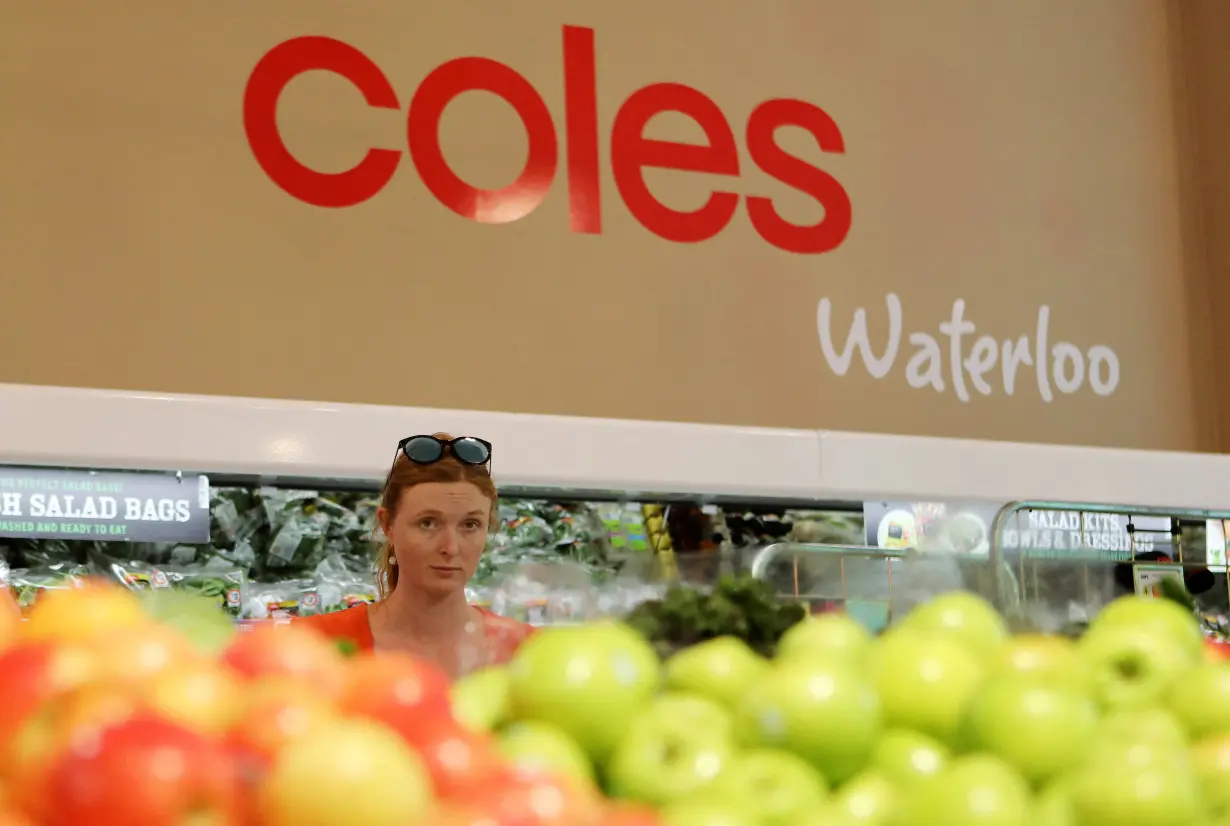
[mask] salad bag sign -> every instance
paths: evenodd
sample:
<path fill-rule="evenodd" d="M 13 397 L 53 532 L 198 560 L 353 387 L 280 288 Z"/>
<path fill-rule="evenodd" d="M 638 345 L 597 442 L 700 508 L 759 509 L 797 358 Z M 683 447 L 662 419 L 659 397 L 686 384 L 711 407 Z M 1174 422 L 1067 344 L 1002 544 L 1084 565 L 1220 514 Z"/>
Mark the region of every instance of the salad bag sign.
<path fill-rule="evenodd" d="M 1122 0 L 1095 0 L 1038 11 L 1030 4 L 904 4 L 892 13 L 844 0 L 784 0 L 770 8 L 738 3 L 718 16 L 701 0 L 653 6 L 547 0 L 529 6 L 455 3 L 420 6 L 372 0 L 361 15 L 286 1 L 212 6 L 207 30 L 187 6 L 144 8 L 139 18 L 78 0 L 63 5 L 25 4 L 0 34 L 0 46 L 24 71 L 0 87 L 9 198 L 0 205 L 0 244 L 22 265 L 21 312 L 0 330 L 0 381 L 534 413 L 1180 449 L 1204 447 L 1206 347 L 1194 347 L 1181 226 L 1165 10 Z M 262 359 L 226 328 L 284 343 L 323 329 L 339 344 L 293 359 L 276 346 Z M 69 361 L 21 345 L 53 328 L 82 343 Z M 389 381 L 388 353 L 420 352 L 413 382 Z M 465 313 L 423 312 L 424 296 L 445 296 Z M 686 368 L 636 371 L 635 391 L 612 377 L 657 362 Z M 142 325 L 110 323 L 120 300 Z M 66 273 L 83 301 L 63 307 Z M 511 369 L 488 370 L 494 341 Z M 64 32 L 67 14 L 93 37 Z M 72 123 L 97 125 L 86 143 Z M 70 57 L 89 71 L 62 72 Z"/>
<path fill-rule="evenodd" d="M 30 468 L 0 467 L 0 536 L 17 538 L 74 539 L 199 544 L 208 542 L 210 522 L 208 477 L 196 474 L 173 474 L 142 472 L 107 472 Z"/>

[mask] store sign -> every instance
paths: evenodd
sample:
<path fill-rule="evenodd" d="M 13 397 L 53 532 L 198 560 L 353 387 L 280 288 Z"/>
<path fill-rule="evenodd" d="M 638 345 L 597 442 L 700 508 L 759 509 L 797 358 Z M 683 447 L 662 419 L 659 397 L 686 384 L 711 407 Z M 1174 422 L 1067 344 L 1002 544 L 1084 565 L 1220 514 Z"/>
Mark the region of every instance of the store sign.
<path fill-rule="evenodd" d="M 34 468 L 0 467 L 0 537 L 199 544 L 210 541 L 209 481 L 204 475 L 137 472 L 104 472 Z"/>
<path fill-rule="evenodd" d="M 1164 548 L 1168 554 L 1171 537 L 1169 519 L 1088 512 L 1024 510 L 1010 515 L 1002 526 L 999 547 L 1006 556 L 1022 555 L 1031 559 L 1085 559 L 1118 560 Z M 870 546 L 895 549 L 916 549 L 921 552 L 976 556 L 986 556 L 990 550 L 994 520 L 1001 506 L 993 503 L 931 503 L 874 501 L 863 503 L 865 540 Z"/>
<path fill-rule="evenodd" d="M 782 218 L 771 197 L 723 191 L 711 193 L 700 210 L 681 211 L 670 207 L 653 194 L 644 177 L 647 168 L 709 174 L 727 180 L 740 178 L 740 148 L 729 120 L 715 101 L 697 89 L 674 82 L 651 83 L 633 91 L 617 110 L 609 134 L 599 135 L 594 29 L 564 25 L 561 57 L 570 230 L 595 235 L 604 231 L 600 187 L 600 140 L 609 146 L 609 167 L 624 205 L 643 227 L 664 240 L 692 244 L 714 238 L 730 224 L 744 199 L 747 220 L 764 241 L 786 252 L 809 254 L 829 252 L 841 244 L 851 227 L 851 199 L 834 176 L 786 151 L 775 137 L 780 128 L 800 129 L 810 136 L 822 153 L 843 153 L 845 142 L 837 125 L 825 111 L 805 101 L 776 98 L 758 103 L 745 120 L 746 154 L 763 174 L 817 201 L 825 217 L 813 225 L 797 225 Z M 524 219 L 544 202 L 557 176 L 560 136 L 544 97 L 525 76 L 505 63 L 482 57 L 459 57 L 437 66 L 418 84 L 410 100 L 406 131 L 409 154 L 422 182 L 443 206 L 478 223 L 502 224 Z M 403 150 L 367 147 L 359 163 L 342 172 L 316 170 L 293 157 L 278 127 L 278 101 L 286 86 L 308 72 L 330 72 L 354 85 L 369 107 L 398 110 L 401 100 L 389 76 L 366 53 L 343 41 L 321 36 L 303 36 L 284 41 L 265 54 L 250 75 L 244 95 L 244 126 L 254 157 L 274 183 L 301 202 L 324 207 L 352 207 L 373 198 L 389 184 L 403 157 Z M 462 94 L 476 91 L 492 93 L 512 108 L 524 128 L 529 145 L 525 165 L 513 183 L 492 191 L 466 183 L 449 165 L 440 141 L 441 121 L 447 108 Z M 706 136 L 702 144 L 648 139 L 643 134 L 652 119 L 667 113 L 688 117 Z"/>
<path fill-rule="evenodd" d="M 838 376 L 847 376 L 856 350 L 868 376 L 874 379 L 886 379 L 896 366 L 906 338 L 909 348 L 900 373 L 910 388 L 952 394 L 964 404 L 974 397 L 1032 391 L 1036 385 L 1037 398 L 1049 405 L 1058 395 L 1072 395 L 1086 388 L 1099 398 L 1112 395 L 1120 383 L 1120 361 L 1115 351 L 1101 344 L 1084 349 L 1067 340 L 1053 340 L 1049 325 L 1052 308 L 1044 305 L 1038 309 L 1034 338 L 1027 335 L 1000 337 L 980 330 L 971 319 L 965 318 L 965 301 L 954 300 L 949 318 L 937 324 L 938 336 L 924 330 L 905 332 L 902 305 L 897 294 L 887 295 L 887 331 L 883 343 L 878 347 L 869 340 L 866 311 L 861 307 L 855 310 L 840 352 L 835 345 L 831 301 L 826 297 L 821 299 L 816 319 L 821 348 L 829 368 Z"/>
<path fill-rule="evenodd" d="M 1208 448 L 1212 349 L 1196 342 L 1207 284 L 1189 280 L 1182 187 L 1177 186 L 1170 28 L 1161 5 L 1092 0 L 1037 10 L 1032 3 L 902 3 L 888 16 L 871 4 L 818 0 L 733 4 L 719 15 L 703 0 L 655 4 L 650 27 L 641 8 L 592 0 L 543 0 L 530 4 L 422 4 L 369 0 L 358 17 L 347 7 L 276 0 L 211 9 L 207 28 L 188 5 L 125 12 L 84 0 L 20 4 L 0 28 L 0 51 L 22 70 L 0 86 L 8 166 L 0 212 L 0 248 L 22 267 L 21 309 L 0 328 L 0 382 L 627 419 L 1184 450 Z M 288 344 L 323 329 L 337 345 L 293 355 Z M 30 345 L 51 330 L 74 346 L 72 360 Z M 412 380 L 391 380 L 408 353 L 415 354 Z M 62 72 L 69 57 L 89 71 Z M 254 356 L 251 335 L 270 345 Z"/>

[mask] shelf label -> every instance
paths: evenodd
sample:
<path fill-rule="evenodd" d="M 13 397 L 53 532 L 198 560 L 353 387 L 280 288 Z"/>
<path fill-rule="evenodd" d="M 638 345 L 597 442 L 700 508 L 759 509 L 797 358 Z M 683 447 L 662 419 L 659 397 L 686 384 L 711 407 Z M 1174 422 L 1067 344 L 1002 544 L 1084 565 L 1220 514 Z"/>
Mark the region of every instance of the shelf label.
<path fill-rule="evenodd" d="M 191 544 L 207 544 L 210 532 L 208 478 L 197 474 L 188 474 L 11 467 L 0 467 L 0 537 Z"/>

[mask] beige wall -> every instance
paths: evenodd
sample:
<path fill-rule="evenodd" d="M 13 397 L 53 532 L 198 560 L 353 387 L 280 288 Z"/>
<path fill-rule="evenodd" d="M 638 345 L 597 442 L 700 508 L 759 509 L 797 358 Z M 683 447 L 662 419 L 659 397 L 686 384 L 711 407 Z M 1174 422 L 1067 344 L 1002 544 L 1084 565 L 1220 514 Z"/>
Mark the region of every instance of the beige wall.
<path fill-rule="evenodd" d="M 1227 58 L 1209 26 L 1178 15 L 1168 0 L 929 0 L 808 0 L 510 4 L 467 0 L 431 5 L 369 0 L 361 15 L 322 0 L 182 3 L 21 3 L 0 33 L 1 238 L 8 314 L 0 329 L 1 381 L 1166 448 L 1217 449 L 1219 409 L 1230 415 L 1230 364 L 1214 359 L 1215 319 L 1230 250 L 1209 228 L 1224 223 L 1230 200 L 1202 196 L 1204 184 L 1230 194 L 1225 160 L 1191 160 L 1225 125 L 1225 97 L 1199 79 Z M 407 155 L 407 110 L 419 84 L 439 65 L 463 55 L 499 60 L 522 75 L 545 104 L 559 146 L 556 175 L 470 206 L 505 223 L 475 222 L 441 205 L 419 173 L 432 134 L 423 117 L 431 86 L 416 105 L 417 158 Z M 294 79 L 281 98 L 276 122 L 292 157 L 319 171 L 343 173 L 373 147 L 400 153 L 397 170 L 377 195 L 350 207 L 314 207 L 280 189 L 257 163 L 244 124 L 244 91 L 255 66 L 278 43 L 303 34 L 339 38 L 367 55 L 373 85 L 386 78 L 394 99 L 369 107 L 351 82 L 321 71 Z M 439 125 L 443 158 L 465 183 L 497 190 L 517 179 L 527 155 L 526 130 L 505 101 L 475 92 L 448 105 Z M 654 148 L 638 145 L 634 111 L 666 98 L 708 111 L 712 134 L 678 112 L 653 118 L 645 136 L 683 143 L 717 142 L 710 156 L 682 160 L 731 175 L 646 168 L 643 179 L 658 203 L 625 195 Z M 822 345 L 817 319 L 826 305 L 839 350 L 856 308 L 865 308 L 877 351 L 889 334 L 887 295 L 902 308 L 899 354 L 872 372 L 856 356 L 844 375 Z M 566 106 L 562 25 L 593 29 L 600 234 L 580 232 L 589 162 L 583 43 L 573 43 L 572 107 Z M 994 362 L 979 382 L 962 370 L 966 400 L 957 392 L 942 324 L 958 300 L 977 331 L 965 335 L 961 358 Z M 697 210 L 717 190 L 734 213 L 716 236 L 691 244 L 660 237 L 701 233 L 704 221 L 660 218 L 660 212 Z M 1004 345 L 1034 360 L 1041 307 L 1050 308 L 1044 391 L 1035 366 L 1018 363 L 1012 395 L 1005 392 Z M 756 231 L 747 197 L 770 198 L 781 220 L 800 227 L 828 220 L 825 231 Z M 1086 375 L 1067 386 L 1048 369 L 1062 343 L 1067 379 L 1078 356 Z M 815 136 L 797 127 L 760 129 L 791 114 L 813 124 Z M 681 90 L 633 94 L 666 81 L 693 87 L 711 100 Z M 786 252 L 791 237 L 828 251 Z M 1207 381 L 1212 363 L 1222 370 L 1220 386 Z M 852 213 L 847 234 L 841 216 L 846 196 Z M 808 106 L 759 105 L 783 97 Z M 941 372 L 927 374 L 929 346 Z M 820 203 L 777 178 L 820 194 Z"/>
<path fill-rule="evenodd" d="M 1183 144 L 1182 161 L 1184 180 L 1189 280 L 1199 280 L 1203 288 L 1192 291 L 1204 297 L 1205 315 L 1192 310 L 1193 330 L 1203 337 L 1198 347 L 1209 356 L 1204 392 L 1212 396 L 1215 413 L 1212 440 L 1219 451 L 1230 451 L 1230 343 L 1221 320 L 1225 309 L 1230 306 L 1230 192 L 1230 68 L 1230 5 L 1220 0 L 1173 0 L 1171 26 L 1179 58 L 1176 103 L 1181 116 Z"/>

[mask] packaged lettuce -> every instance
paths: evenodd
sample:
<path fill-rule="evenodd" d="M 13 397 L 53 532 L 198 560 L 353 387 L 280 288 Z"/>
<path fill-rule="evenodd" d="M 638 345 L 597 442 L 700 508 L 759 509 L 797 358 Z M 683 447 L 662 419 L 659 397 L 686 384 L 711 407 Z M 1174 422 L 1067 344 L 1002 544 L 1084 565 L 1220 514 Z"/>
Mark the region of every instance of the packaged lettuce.
<path fill-rule="evenodd" d="M 325 557 L 317 567 L 314 574 L 317 594 L 322 612 L 328 613 L 363 604 L 374 603 L 377 598 L 375 573 L 370 560 L 356 560 L 347 554 L 332 554 Z"/>
<path fill-rule="evenodd" d="M 226 612 L 236 618 L 240 615 L 243 605 L 243 595 L 247 579 L 244 570 L 206 565 L 202 566 L 168 567 L 160 570 L 170 588 L 192 592 L 200 596 L 215 599 Z"/>
<path fill-rule="evenodd" d="M 377 590 L 374 577 L 366 580 L 359 577 L 353 577 L 346 579 L 317 579 L 316 588 L 321 612 L 330 613 L 361 605 L 374 603 L 377 598 Z"/>
<path fill-rule="evenodd" d="M 537 625 L 556 625 L 580 622 L 597 616 L 597 592 L 591 584 L 591 572 L 583 566 L 564 561 L 553 560 L 549 562 L 523 563 L 508 572 L 493 590 L 491 610 L 500 615 Z"/>
<path fill-rule="evenodd" d="M 288 490 L 266 487 L 259 490 L 262 507 L 268 520 L 269 540 L 258 560 L 258 567 L 269 572 L 290 569 L 312 569 L 324 555 L 326 537 L 329 531 L 331 515 L 336 512 L 336 505 L 318 497 L 315 491 Z"/>
<path fill-rule="evenodd" d="M 253 491 L 245 488 L 224 488 L 210 487 L 211 537 L 213 545 L 228 546 L 246 536 L 250 536 L 259 522 L 263 521 L 263 515 L 254 505 Z"/>
<path fill-rule="evenodd" d="M 83 566 L 66 566 L 37 569 L 10 569 L 7 581 L 9 588 L 20 608 L 25 609 L 33 605 L 44 592 L 51 590 L 61 590 L 78 587 L 89 577 L 90 571 Z"/>
<path fill-rule="evenodd" d="M 530 501 L 512 501 L 499 503 L 498 512 L 500 523 L 492 544 L 497 548 L 539 548 L 553 545 L 553 531 L 537 503 Z"/>
<path fill-rule="evenodd" d="M 211 546 L 206 552 L 210 560 L 209 564 L 215 561 L 220 561 L 231 567 L 247 571 L 253 567 L 257 560 L 257 555 L 249 538 L 244 537 L 239 539 L 230 547 Z"/>
<path fill-rule="evenodd" d="M 29 569 L 40 569 L 66 565 L 80 564 L 84 558 L 84 552 L 80 543 L 70 544 L 61 540 L 14 540 L 10 545 L 11 556 L 20 566 Z"/>
<path fill-rule="evenodd" d="M 94 572 L 111 578 L 128 588 L 134 590 L 144 590 L 170 587 L 170 583 L 165 574 L 161 569 L 141 560 L 118 560 L 92 548 L 90 555 L 90 567 Z"/>
<path fill-rule="evenodd" d="M 320 613 L 320 603 L 314 580 L 308 579 L 295 579 L 272 583 L 251 583 L 247 588 L 243 603 L 242 618 L 251 620 L 274 619 L 287 619 Z"/>

